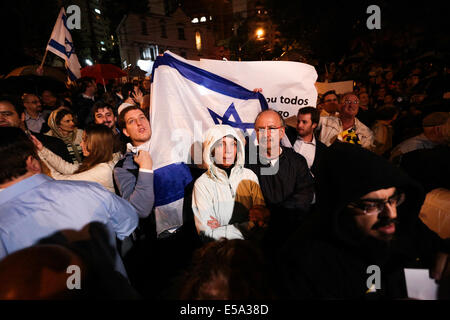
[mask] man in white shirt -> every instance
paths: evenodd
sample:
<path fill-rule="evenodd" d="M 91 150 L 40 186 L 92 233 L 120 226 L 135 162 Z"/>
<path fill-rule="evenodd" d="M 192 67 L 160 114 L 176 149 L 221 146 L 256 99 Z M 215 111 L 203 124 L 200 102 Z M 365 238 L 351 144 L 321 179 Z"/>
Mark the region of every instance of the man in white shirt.
<path fill-rule="evenodd" d="M 312 173 L 314 175 L 317 170 L 318 165 L 326 148 L 324 144 L 314 137 L 314 132 L 320 120 L 320 113 L 315 107 L 304 107 L 299 109 L 297 117 L 297 124 L 296 129 L 290 127 L 286 127 L 286 138 L 281 141 L 287 147 L 292 147 L 296 152 L 300 154 L 306 159 L 308 166 Z"/>

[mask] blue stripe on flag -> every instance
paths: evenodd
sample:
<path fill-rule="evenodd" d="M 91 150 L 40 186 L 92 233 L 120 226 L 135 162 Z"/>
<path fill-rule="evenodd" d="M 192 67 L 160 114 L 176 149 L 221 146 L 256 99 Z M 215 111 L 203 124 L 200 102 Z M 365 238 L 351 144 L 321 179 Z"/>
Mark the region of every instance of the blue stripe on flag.
<path fill-rule="evenodd" d="M 167 65 L 177 70 L 185 78 L 209 89 L 231 97 L 243 100 L 254 99 L 259 99 L 262 111 L 269 108 L 266 100 L 262 94 L 258 92 L 253 92 L 229 80 L 202 69 L 181 61 L 168 54 L 164 54 L 163 56 L 158 56 L 153 66 L 152 73 L 152 83 L 156 75 L 155 70 L 161 65 Z"/>
<path fill-rule="evenodd" d="M 48 44 L 50 46 L 54 48 L 59 51 L 66 56 L 67 56 L 66 50 L 65 46 L 61 44 L 53 39 L 51 39 Z"/>
<path fill-rule="evenodd" d="M 165 205 L 178 200 L 184 197 L 184 188 L 193 180 L 189 169 L 185 163 L 176 163 L 159 168 L 154 171 L 154 179 L 155 207 Z"/>
<path fill-rule="evenodd" d="M 66 65 L 66 69 L 68 73 L 69 78 L 71 81 L 75 81 L 77 78 L 67 66 Z"/>

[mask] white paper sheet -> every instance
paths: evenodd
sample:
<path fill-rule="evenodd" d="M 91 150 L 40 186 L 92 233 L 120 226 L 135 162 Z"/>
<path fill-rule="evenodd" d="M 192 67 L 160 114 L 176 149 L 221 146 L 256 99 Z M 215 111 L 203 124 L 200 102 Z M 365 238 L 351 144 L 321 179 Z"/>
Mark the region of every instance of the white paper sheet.
<path fill-rule="evenodd" d="M 407 290 L 408 297 L 412 299 L 429 300 L 437 300 L 438 289 L 438 285 L 434 279 L 430 278 L 428 269 L 408 269 L 404 268 Z"/>

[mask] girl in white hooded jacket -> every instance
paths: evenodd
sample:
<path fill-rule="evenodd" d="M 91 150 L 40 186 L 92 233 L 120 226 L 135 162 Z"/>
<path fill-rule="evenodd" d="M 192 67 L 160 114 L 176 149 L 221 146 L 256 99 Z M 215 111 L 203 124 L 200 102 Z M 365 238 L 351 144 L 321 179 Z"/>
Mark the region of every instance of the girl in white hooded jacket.
<path fill-rule="evenodd" d="M 195 181 L 192 198 L 192 205 L 196 228 L 200 236 L 209 239 L 219 239 L 223 237 L 229 239 L 246 239 L 253 231 L 265 226 L 265 222 L 269 216 L 259 184 L 257 176 L 251 170 L 244 168 L 245 155 L 244 140 L 242 133 L 227 125 L 215 125 L 205 133 L 203 156 L 204 163 L 207 167 L 207 171 Z"/>

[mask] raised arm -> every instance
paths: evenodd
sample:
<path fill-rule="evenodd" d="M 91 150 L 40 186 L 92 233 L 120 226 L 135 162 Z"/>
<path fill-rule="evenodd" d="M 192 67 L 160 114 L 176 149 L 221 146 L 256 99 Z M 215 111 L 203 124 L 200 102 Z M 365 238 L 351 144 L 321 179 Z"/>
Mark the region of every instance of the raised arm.
<path fill-rule="evenodd" d="M 79 164 L 73 164 L 66 161 L 45 147 L 43 147 L 38 153 L 39 157 L 43 160 L 48 164 L 53 176 L 55 170 L 59 174 L 69 175 L 74 173 L 79 168 Z"/>

